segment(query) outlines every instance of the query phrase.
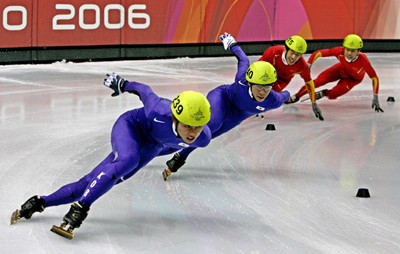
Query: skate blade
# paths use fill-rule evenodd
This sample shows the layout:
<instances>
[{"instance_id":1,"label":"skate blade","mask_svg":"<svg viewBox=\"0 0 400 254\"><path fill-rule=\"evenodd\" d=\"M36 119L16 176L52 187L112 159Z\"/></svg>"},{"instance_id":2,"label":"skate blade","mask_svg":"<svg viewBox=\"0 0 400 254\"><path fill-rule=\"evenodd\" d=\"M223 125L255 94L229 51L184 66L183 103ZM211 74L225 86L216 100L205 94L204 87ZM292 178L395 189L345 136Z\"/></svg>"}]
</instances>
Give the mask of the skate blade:
<instances>
[{"instance_id":1,"label":"skate blade","mask_svg":"<svg viewBox=\"0 0 400 254\"><path fill-rule=\"evenodd\" d=\"M168 180L170 175L171 175L172 171L171 173L170 169L164 169L163 173L162 174L162 175L164 179L164 181L167 181Z\"/></svg>"},{"instance_id":2,"label":"skate blade","mask_svg":"<svg viewBox=\"0 0 400 254\"><path fill-rule=\"evenodd\" d=\"M11 220L11 224L9 225L11 225L15 224L20 217L19 218L19 213L18 208L16 211L12 213Z\"/></svg>"},{"instance_id":3,"label":"skate blade","mask_svg":"<svg viewBox=\"0 0 400 254\"><path fill-rule=\"evenodd\" d=\"M310 100L310 98L307 98L302 100L299 102L303 102L309 100Z\"/></svg>"},{"instance_id":4,"label":"skate blade","mask_svg":"<svg viewBox=\"0 0 400 254\"><path fill-rule=\"evenodd\" d=\"M60 227L58 227L54 225L53 225L50 231L51 231L63 237L68 239L72 239L74 238L74 234L73 233L66 230Z\"/></svg>"}]
</instances>

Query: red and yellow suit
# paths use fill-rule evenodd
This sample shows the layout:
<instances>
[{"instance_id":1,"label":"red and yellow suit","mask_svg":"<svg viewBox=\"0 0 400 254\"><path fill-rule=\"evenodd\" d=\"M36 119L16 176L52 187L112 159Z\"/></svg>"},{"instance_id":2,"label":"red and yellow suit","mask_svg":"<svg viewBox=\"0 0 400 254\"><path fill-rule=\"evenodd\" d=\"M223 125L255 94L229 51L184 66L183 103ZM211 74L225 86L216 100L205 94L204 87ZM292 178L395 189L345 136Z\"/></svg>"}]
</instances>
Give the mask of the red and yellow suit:
<instances>
[{"instance_id":1,"label":"red and yellow suit","mask_svg":"<svg viewBox=\"0 0 400 254\"><path fill-rule=\"evenodd\" d=\"M340 62L322 72L314 81L315 88L317 88L331 82L339 80L336 86L325 92L326 97L330 99L334 99L345 94L362 81L366 72L372 80L373 90L373 94L378 94L379 88L379 80L367 57L363 53L359 53L356 59L350 62L345 59L344 51L344 47L334 47L334 48L315 51L311 56L308 61L309 64L313 64L318 57L324 57L335 56ZM303 86L296 95L298 99L307 93L307 89Z\"/></svg>"},{"instance_id":2,"label":"red and yellow suit","mask_svg":"<svg viewBox=\"0 0 400 254\"><path fill-rule=\"evenodd\" d=\"M268 62L274 66L277 72L278 79L275 83L272 89L277 92L281 92L289 83L295 75L299 74L305 82L305 91L309 93L312 102L315 102L315 94L314 83L311 78L307 62L305 60L302 56L295 64L291 65L286 64L281 57L283 56L285 47L280 45L270 47L265 51L259 61L264 61Z\"/></svg>"}]
</instances>

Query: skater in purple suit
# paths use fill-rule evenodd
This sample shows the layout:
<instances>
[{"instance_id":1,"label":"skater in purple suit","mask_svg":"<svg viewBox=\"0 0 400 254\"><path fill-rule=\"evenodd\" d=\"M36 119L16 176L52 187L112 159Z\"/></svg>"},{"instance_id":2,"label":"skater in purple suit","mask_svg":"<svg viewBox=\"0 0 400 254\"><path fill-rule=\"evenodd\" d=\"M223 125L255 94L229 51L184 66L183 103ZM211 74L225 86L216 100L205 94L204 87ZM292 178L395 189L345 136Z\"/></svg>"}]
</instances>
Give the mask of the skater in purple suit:
<instances>
[{"instance_id":1,"label":"skater in purple suit","mask_svg":"<svg viewBox=\"0 0 400 254\"><path fill-rule=\"evenodd\" d=\"M238 69L235 78L235 82L230 85L222 85L210 91L207 96L211 106L212 113L210 122L207 124L211 130L213 139L227 132L240 124L241 122L250 117L279 107L291 97L288 91L283 91L280 93L273 91L272 87L277 79L277 74L275 68L269 62L259 61L254 63L250 66L248 58L241 48L230 34L220 35L225 49L233 52L238 60ZM184 165L189 154L197 148L189 147L175 154L171 160L167 161L168 168L164 170L162 174L165 181L169 178L170 175Z\"/></svg>"},{"instance_id":2,"label":"skater in purple suit","mask_svg":"<svg viewBox=\"0 0 400 254\"><path fill-rule=\"evenodd\" d=\"M207 124L210 119L210 105L206 97L197 92L187 91L178 95L172 102L156 95L149 86L136 82L130 82L114 73L105 79L104 85L114 90L113 96L121 95L124 91L138 95L145 107L132 110L122 114L114 124L111 135L112 152L95 168L88 174L76 182L65 185L55 192L49 195L36 195L27 200L20 209L13 213L11 224L15 223L20 218L30 219L33 213L42 211L48 207L72 203L70 210L64 217L60 227L53 226L52 231L71 240L74 236L72 230L79 227L87 215L91 204L116 185L129 178L157 156L171 153L182 148L197 147L204 147L208 145L211 139L211 132ZM68 229L63 229L68 225Z\"/></svg>"}]
</instances>

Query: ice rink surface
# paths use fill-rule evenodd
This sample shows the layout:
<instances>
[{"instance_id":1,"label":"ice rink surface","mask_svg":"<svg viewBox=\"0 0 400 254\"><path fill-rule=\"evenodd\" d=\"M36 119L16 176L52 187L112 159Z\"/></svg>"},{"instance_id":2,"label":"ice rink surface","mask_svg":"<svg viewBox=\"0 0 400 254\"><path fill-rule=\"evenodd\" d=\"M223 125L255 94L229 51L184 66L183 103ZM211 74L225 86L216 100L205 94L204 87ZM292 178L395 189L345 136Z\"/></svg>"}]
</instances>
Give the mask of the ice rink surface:
<instances>
[{"instance_id":1,"label":"ice rink surface","mask_svg":"<svg viewBox=\"0 0 400 254\"><path fill-rule=\"evenodd\" d=\"M110 131L118 116L126 111L142 105L137 96L128 93L111 98L112 91L102 84L106 73L115 72L129 80L149 84L159 96L172 99L179 93L186 90L195 90L204 94L220 85L233 83L237 62L235 57L80 63L62 62L43 65L18 65L0 66L0 191L1 236L0 245L2 253L138 253L258 253L350 254L354 253L389 254L400 253L400 83L400 54L388 53L366 53L380 78L380 103L385 112L378 114L371 109L372 95L372 80L366 75L362 83L347 94L334 101L324 98L318 101L326 121L321 122L314 117L310 101L288 105L266 113L264 120L250 118L231 131L212 141L207 148L196 150L188 159L186 164L165 183L161 175L169 156L158 157L129 180L116 186L92 205L89 215L80 228L75 230L75 238L69 241L49 231L52 225L59 225L70 205L51 207L27 220L23 219L10 226L11 213L31 196L50 194L63 185L77 180L90 171L110 152ZM338 62L333 58L320 58L312 68L313 79L324 69ZM295 94L304 83L298 75L286 89ZM367 188L372 198L357 198L356 193L359 188ZM276 131L265 131L266 124L275 124ZM395 97L396 102L386 102L389 96ZM259 56L250 56L251 62L258 60ZM323 88L331 88L334 84L328 84Z\"/></svg>"}]
</instances>

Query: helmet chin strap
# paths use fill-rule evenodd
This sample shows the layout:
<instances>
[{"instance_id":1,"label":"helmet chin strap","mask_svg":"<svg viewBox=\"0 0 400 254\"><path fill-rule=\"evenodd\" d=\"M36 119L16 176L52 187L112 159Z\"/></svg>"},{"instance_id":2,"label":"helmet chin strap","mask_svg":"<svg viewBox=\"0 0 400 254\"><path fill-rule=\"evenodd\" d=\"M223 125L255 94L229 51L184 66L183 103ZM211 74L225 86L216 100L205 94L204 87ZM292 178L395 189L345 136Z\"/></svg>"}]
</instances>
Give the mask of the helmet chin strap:
<instances>
[{"instance_id":1,"label":"helmet chin strap","mask_svg":"<svg viewBox=\"0 0 400 254\"><path fill-rule=\"evenodd\" d=\"M252 84L250 84L249 89L248 91L251 98L255 101L256 101L256 100L252 92L252 88L251 90L252 86Z\"/></svg>"},{"instance_id":2,"label":"helmet chin strap","mask_svg":"<svg viewBox=\"0 0 400 254\"><path fill-rule=\"evenodd\" d=\"M282 56L282 60L285 65L288 65L288 63L286 59L286 52L283 52Z\"/></svg>"},{"instance_id":3,"label":"helmet chin strap","mask_svg":"<svg viewBox=\"0 0 400 254\"><path fill-rule=\"evenodd\" d=\"M179 138L181 138L181 137L178 132L177 127L179 123L180 122L176 119L175 119L177 123L176 125L174 120L173 119L172 128L172 129L175 135Z\"/></svg>"}]
</instances>

